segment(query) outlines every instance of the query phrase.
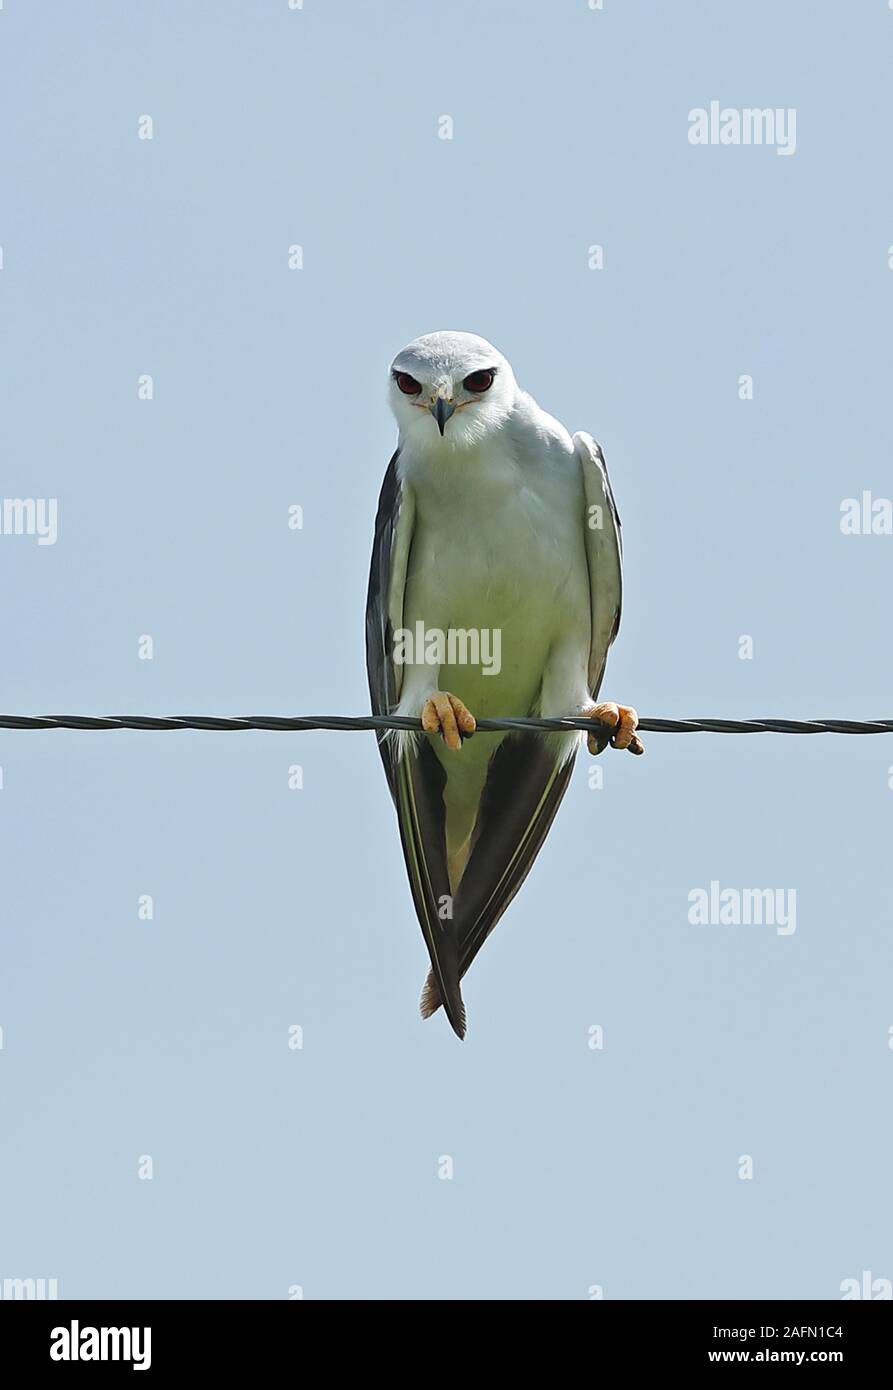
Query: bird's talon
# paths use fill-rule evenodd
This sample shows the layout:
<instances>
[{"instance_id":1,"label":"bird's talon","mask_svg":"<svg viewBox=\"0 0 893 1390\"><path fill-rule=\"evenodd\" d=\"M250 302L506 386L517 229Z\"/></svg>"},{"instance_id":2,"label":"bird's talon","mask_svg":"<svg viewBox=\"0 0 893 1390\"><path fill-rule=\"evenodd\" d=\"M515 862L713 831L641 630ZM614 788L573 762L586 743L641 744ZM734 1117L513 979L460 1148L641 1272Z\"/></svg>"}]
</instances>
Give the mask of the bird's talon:
<instances>
[{"instance_id":1,"label":"bird's talon","mask_svg":"<svg viewBox=\"0 0 893 1390\"><path fill-rule=\"evenodd\" d=\"M602 724L602 730L588 735L587 744L590 753L596 755L602 752L608 744L617 749L627 749L638 756L644 753L644 746L636 731L638 724L638 715L634 708L607 701L596 705L586 711L587 716Z\"/></svg>"},{"instance_id":2,"label":"bird's talon","mask_svg":"<svg viewBox=\"0 0 893 1390\"><path fill-rule=\"evenodd\" d=\"M472 736L476 728L476 722L474 717L458 697L448 692L434 692L425 702L421 715L422 728L429 733L440 733L447 747L452 751L457 751L461 748L463 739Z\"/></svg>"}]
</instances>

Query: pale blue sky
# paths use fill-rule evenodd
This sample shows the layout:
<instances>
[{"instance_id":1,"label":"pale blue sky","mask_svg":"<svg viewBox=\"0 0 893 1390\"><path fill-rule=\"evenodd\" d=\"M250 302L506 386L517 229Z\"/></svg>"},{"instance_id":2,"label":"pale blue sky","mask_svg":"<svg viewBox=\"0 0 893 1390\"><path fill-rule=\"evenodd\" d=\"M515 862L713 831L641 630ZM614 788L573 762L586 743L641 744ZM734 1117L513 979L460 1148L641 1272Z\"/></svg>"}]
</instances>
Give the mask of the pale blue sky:
<instances>
[{"instance_id":1,"label":"pale blue sky","mask_svg":"<svg viewBox=\"0 0 893 1390\"><path fill-rule=\"evenodd\" d=\"M385 402L386 364L408 339L436 328L466 328L495 341L544 408L603 442L625 528L626 611L603 690L653 716L891 716L889 608L893 537L842 537L839 503L865 489L890 497L891 11L882 3L667 3L475 2L223 0L88 3L7 0L0 15L0 433L4 497L59 497L58 544L0 535L2 705L15 712L354 713L366 709L362 621L374 508L395 433ZM584 758L534 873L467 977L468 1042L416 1014L426 963L373 737L366 735L0 733L0 807L0 1277L58 1277L62 1296L284 1297L298 1283L307 1297L584 1298L599 1284L607 1297L835 1297L845 1277L893 1276L890 832L893 740L650 736L645 757L607 756L603 791L589 791ZM716 879L725 886L797 889L797 932L689 926L687 893ZM688 144L688 111L709 103L797 109L797 152ZM155 400L137 401L137 377L154 375ZM304 271L287 270L289 244L304 245ZM590 244L605 246L605 270L587 269ZM154 661L136 659L140 634L154 636ZM142 893L154 895L154 921L136 920ZM304 531L286 527L291 503L304 506ZM304 766L304 791L287 790L293 762ZM754 400L738 400L740 374L753 374ZM754 1180L738 1180L739 1155L753 1155ZM454 140L436 139L440 115L453 116ZM304 1027L304 1050L288 1050L289 1025ZM155 139L137 140L140 115L153 116ZM141 1154L153 1155L154 1180L137 1179ZM737 659L740 635L753 636L754 660ZM591 1024L604 1027L604 1051L588 1049ZM439 1156L453 1157L454 1180L437 1179Z\"/></svg>"}]
</instances>

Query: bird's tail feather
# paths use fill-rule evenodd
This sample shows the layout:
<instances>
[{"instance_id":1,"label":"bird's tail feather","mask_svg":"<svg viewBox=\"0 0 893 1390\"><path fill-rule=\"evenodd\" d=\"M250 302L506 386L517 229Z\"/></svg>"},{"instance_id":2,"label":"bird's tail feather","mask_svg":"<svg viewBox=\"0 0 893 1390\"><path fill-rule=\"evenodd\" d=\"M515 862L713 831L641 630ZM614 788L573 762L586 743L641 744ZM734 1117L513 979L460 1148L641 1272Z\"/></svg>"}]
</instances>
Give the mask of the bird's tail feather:
<instances>
[{"instance_id":1,"label":"bird's tail feather","mask_svg":"<svg viewBox=\"0 0 893 1390\"><path fill-rule=\"evenodd\" d=\"M431 1017L441 1006L441 995L433 971L429 970L422 992L420 1000L420 1012L423 1019Z\"/></svg>"},{"instance_id":2,"label":"bird's tail feather","mask_svg":"<svg viewBox=\"0 0 893 1390\"><path fill-rule=\"evenodd\" d=\"M430 989L435 999L431 1012L442 1004L454 1032L462 1041L466 1033L466 1012L461 993L458 940L453 924L445 924L436 952L439 980L433 969L429 972ZM423 993L422 1014L426 1018L424 999ZM425 994L430 990L426 982Z\"/></svg>"},{"instance_id":3,"label":"bird's tail feather","mask_svg":"<svg viewBox=\"0 0 893 1390\"><path fill-rule=\"evenodd\" d=\"M450 919L441 917L442 904L451 896L445 848L443 788L447 777L429 744L422 744L414 757L398 762L395 778L395 800L412 895L427 947L438 994L454 1032L461 1040L466 1032L466 1017L460 989L460 946L457 925Z\"/></svg>"}]
</instances>

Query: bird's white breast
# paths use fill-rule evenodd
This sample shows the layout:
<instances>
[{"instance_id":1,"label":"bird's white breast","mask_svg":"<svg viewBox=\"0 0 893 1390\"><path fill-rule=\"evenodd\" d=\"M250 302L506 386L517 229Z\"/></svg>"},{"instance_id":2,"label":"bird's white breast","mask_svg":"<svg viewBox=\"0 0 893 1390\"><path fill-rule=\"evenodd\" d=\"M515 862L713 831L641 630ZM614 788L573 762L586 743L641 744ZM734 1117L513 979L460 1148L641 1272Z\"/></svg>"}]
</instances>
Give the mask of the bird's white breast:
<instances>
[{"instance_id":1,"label":"bird's white breast","mask_svg":"<svg viewBox=\"0 0 893 1390\"><path fill-rule=\"evenodd\" d=\"M433 674L437 687L457 694L477 717L501 714L526 714L538 710L544 674L556 649L571 650L578 656L578 668L568 675L567 703L570 708L584 687L591 629L589 583L585 549L584 497L580 468L569 437L522 427L504 431L475 449L426 451L400 458L401 475L415 496L415 523L404 602L404 624L412 630L421 621L427 630L485 630L500 637L500 670L487 675L483 666L446 664ZM419 674L404 673L405 694L420 687Z\"/></svg>"}]
</instances>

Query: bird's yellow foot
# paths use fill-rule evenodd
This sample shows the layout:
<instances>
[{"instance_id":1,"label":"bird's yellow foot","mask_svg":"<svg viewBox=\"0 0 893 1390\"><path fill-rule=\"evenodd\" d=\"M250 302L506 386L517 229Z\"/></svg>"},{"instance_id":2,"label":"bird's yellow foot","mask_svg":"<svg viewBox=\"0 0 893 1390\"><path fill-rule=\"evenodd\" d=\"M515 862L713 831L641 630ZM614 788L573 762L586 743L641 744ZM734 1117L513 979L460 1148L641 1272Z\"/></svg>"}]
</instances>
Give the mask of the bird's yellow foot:
<instances>
[{"instance_id":1,"label":"bird's yellow foot","mask_svg":"<svg viewBox=\"0 0 893 1390\"><path fill-rule=\"evenodd\" d=\"M597 704L584 711L585 716L598 721L605 727L602 731L594 732L587 737L587 744L589 752L596 755L602 752L609 742L615 749L627 749L634 754L641 755L644 751L644 746L636 731L638 723L638 715L634 708L608 701Z\"/></svg>"},{"instance_id":2,"label":"bird's yellow foot","mask_svg":"<svg viewBox=\"0 0 893 1390\"><path fill-rule=\"evenodd\" d=\"M474 717L458 697L448 692L434 692L425 702L421 715L422 728L429 733L441 733L447 747L454 752L462 747L462 739L472 735L476 728L476 722Z\"/></svg>"}]
</instances>

